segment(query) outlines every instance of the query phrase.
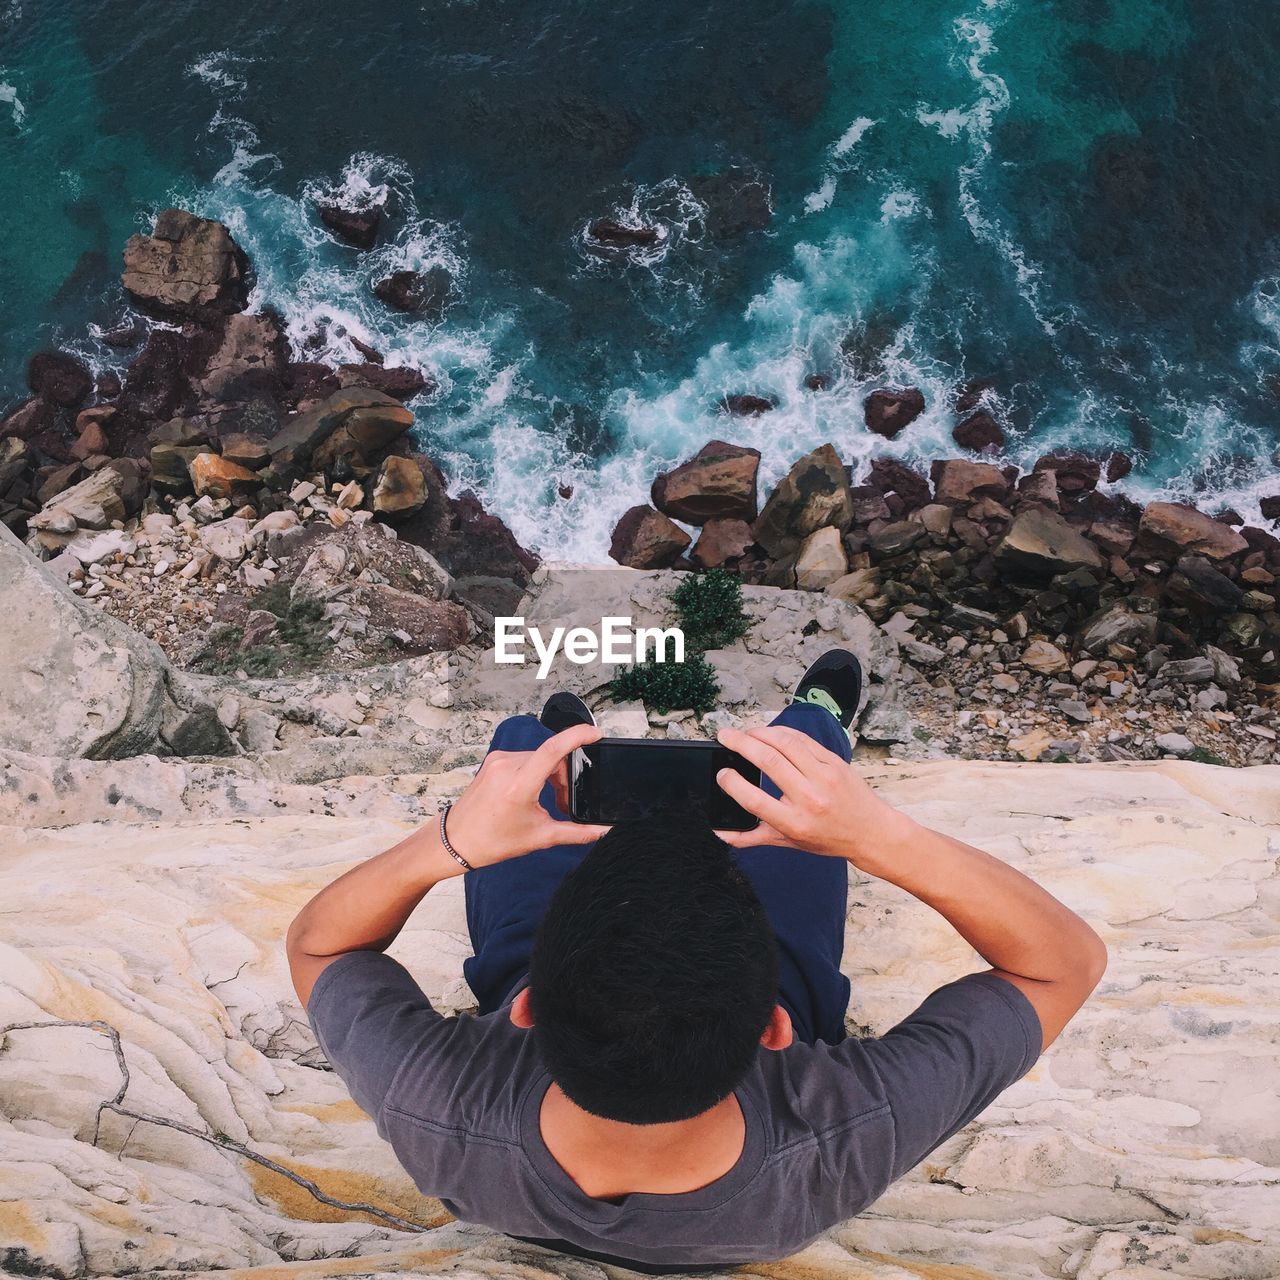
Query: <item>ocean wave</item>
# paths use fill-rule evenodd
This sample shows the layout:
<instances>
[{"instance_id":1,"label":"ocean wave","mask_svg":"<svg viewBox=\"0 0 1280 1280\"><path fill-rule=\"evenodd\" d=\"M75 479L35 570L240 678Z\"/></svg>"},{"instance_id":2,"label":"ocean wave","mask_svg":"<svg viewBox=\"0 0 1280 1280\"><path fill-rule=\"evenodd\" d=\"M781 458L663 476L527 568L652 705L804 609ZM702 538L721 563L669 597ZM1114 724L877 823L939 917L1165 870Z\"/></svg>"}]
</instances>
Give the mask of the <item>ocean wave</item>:
<instances>
[{"instance_id":1,"label":"ocean wave","mask_svg":"<svg viewBox=\"0 0 1280 1280\"><path fill-rule=\"evenodd\" d=\"M864 136L880 122L869 117L859 116L853 120L837 140L827 148L827 161L824 167L819 187L803 199L804 213L811 214L827 209L833 202L840 176L856 168L858 163L852 153Z\"/></svg>"}]
</instances>

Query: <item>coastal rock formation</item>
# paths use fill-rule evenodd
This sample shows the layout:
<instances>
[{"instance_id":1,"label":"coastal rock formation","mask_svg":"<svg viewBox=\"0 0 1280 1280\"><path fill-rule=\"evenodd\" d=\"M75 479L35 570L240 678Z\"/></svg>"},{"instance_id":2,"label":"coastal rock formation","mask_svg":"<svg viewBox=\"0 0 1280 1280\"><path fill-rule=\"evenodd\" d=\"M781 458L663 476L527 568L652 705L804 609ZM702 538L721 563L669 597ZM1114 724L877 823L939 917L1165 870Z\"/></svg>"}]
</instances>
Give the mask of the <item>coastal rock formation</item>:
<instances>
[{"instance_id":1,"label":"coastal rock formation","mask_svg":"<svg viewBox=\"0 0 1280 1280\"><path fill-rule=\"evenodd\" d=\"M864 402L864 419L869 430L892 440L924 411L925 401L923 393L915 387L903 390L884 389L873 391Z\"/></svg>"},{"instance_id":2,"label":"coastal rock formation","mask_svg":"<svg viewBox=\"0 0 1280 1280\"><path fill-rule=\"evenodd\" d=\"M439 1204L420 1195L324 1062L288 983L282 936L293 913L325 881L396 840L466 784L466 770L279 783L251 763L79 762L6 754L1 767L30 797L18 811L0 794L7 910L0 936L0 1268L55 1277L233 1270L247 1280L290 1274L316 1280L358 1273L583 1276L583 1263L452 1220ZM950 762L868 767L871 784L906 811L1025 869L1093 922L1110 946L1110 969L1085 1009L1027 1076L859 1217L833 1230L804 1253L768 1269L779 1280L825 1275L1097 1278L1123 1280L1175 1273L1210 1280L1264 1280L1280 1271L1280 1084L1272 1040L1280 1009L1280 975L1264 947L1277 899L1278 770L1228 771L1195 764L1056 766ZM846 966L854 987L848 1018L853 1034L882 1034L938 985L982 964L936 914L881 882L852 875ZM393 948L444 1013L472 1007L460 968L468 950L460 880L431 893Z\"/></svg>"},{"instance_id":3,"label":"coastal rock formation","mask_svg":"<svg viewBox=\"0 0 1280 1280\"><path fill-rule=\"evenodd\" d=\"M631 508L620 518L614 530L609 554L618 563L635 569L654 569L670 567L691 544L689 536L665 515L642 503Z\"/></svg>"},{"instance_id":4,"label":"coastal rock formation","mask_svg":"<svg viewBox=\"0 0 1280 1280\"><path fill-rule=\"evenodd\" d=\"M125 247L125 266L121 283L138 308L166 319L207 321L245 308L249 285L249 265L246 255L222 224L176 209L167 209L157 217L152 235L133 235Z\"/></svg>"}]
</instances>

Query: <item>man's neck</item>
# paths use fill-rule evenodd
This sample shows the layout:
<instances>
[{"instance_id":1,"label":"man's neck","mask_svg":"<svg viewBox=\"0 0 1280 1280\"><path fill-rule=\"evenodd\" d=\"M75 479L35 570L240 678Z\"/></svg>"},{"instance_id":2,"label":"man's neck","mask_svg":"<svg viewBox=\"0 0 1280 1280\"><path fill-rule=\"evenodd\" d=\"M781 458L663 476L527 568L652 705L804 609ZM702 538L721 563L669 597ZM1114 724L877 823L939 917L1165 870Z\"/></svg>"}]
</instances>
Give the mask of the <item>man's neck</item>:
<instances>
[{"instance_id":1,"label":"man's neck","mask_svg":"<svg viewBox=\"0 0 1280 1280\"><path fill-rule=\"evenodd\" d=\"M745 1121L737 1096L731 1095L705 1113L684 1121L652 1125L633 1125L595 1117L573 1104L553 1082L543 1099L539 1119L541 1135L551 1155L588 1197L605 1200L632 1193L679 1194L696 1190L724 1176L741 1158L746 1136Z\"/></svg>"}]
</instances>

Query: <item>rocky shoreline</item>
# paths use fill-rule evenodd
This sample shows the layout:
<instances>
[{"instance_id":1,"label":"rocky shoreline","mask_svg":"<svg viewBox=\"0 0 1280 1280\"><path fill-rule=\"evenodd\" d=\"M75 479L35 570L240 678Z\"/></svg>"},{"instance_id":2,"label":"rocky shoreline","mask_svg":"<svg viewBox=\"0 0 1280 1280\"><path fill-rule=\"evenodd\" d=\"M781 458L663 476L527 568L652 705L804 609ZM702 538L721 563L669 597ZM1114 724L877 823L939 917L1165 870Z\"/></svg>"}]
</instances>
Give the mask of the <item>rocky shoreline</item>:
<instances>
[{"instance_id":1,"label":"rocky shoreline","mask_svg":"<svg viewBox=\"0 0 1280 1280\"><path fill-rule=\"evenodd\" d=\"M611 555L634 568L727 568L751 583L818 592L856 604L897 641L907 702L914 717L912 752L1003 759L1078 761L1177 757L1230 765L1275 762L1280 724L1280 625L1275 586L1280 570L1280 537L1227 511L1210 516L1189 505L1157 501L1142 507L1109 486L1129 471L1128 458L1043 455L1029 472L973 458L938 459L927 476L895 458L876 458L865 477L856 477L828 444L802 457L758 508L758 451L713 440L684 464L655 478L649 503L630 508L615 527ZM865 404L868 429L895 436L924 406L918 390L874 391ZM956 425L956 440L989 451L1001 442L982 423L992 415L979 408ZM958 417L975 408L983 392L969 387L957 399ZM768 412L767 406L725 404L726 412ZM1279 498L1263 509L1280 516Z\"/></svg>"},{"instance_id":2,"label":"rocky shoreline","mask_svg":"<svg viewBox=\"0 0 1280 1280\"><path fill-rule=\"evenodd\" d=\"M69 352L39 352L28 364L29 397L0 420L0 520L78 594L158 643L177 668L244 679L339 671L486 646L494 615L516 609L539 562L470 492L451 498L445 476L413 443L414 402L435 390L431 378L357 343L365 362L335 367L291 356L278 315L248 311L253 267L225 226L171 209L125 247L122 286L133 309L104 340L136 352L121 375L95 375ZM719 439L653 481L651 501L626 511L613 533L612 559L635 569L729 569L749 584L821 593L864 610L897 652L895 675L908 716L870 736L906 755L1077 761L1181 757L1234 766L1280 760L1280 617L1276 605L1280 536L1237 515L1156 501L1142 508L1115 487L1132 466L1124 455L1046 454L1027 473L992 460L1005 441L991 384L978 381L956 390L954 440L969 456L936 460L928 475L892 457L877 457L860 477L827 444L800 459L760 505L757 452ZM399 272L370 286L384 305L438 318L453 294L442 273ZM893 440L925 409L919 389L880 387L865 398L865 429ZM379 212L320 208L316 217L357 251L374 242ZM720 402L727 420L770 413L772 400L743 391ZM1263 517L1280 521L1280 496L1262 501ZM818 396L831 380L815 372L806 384Z\"/></svg>"},{"instance_id":3,"label":"rocky shoreline","mask_svg":"<svg viewBox=\"0 0 1280 1280\"><path fill-rule=\"evenodd\" d=\"M104 336L112 346L137 349L122 375L95 376L77 356L57 351L37 353L28 365L29 397L0 421L0 519L77 592L159 643L178 665L213 672L244 668L259 675L373 662L456 648L519 600L538 561L469 492L450 498L443 473L408 437L416 419L408 403L435 390L419 369L386 366L380 353L357 342L366 361L334 367L290 357L281 319L270 311L248 312L252 266L225 226L173 208L159 215L152 234L134 236L125 248L122 287L138 314ZM437 273L398 272L371 287L387 306L439 316L451 288ZM369 236L347 220L332 229L365 249ZM317 215L330 226L336 212L323 206Z\"/></svg>"}]
</instances>

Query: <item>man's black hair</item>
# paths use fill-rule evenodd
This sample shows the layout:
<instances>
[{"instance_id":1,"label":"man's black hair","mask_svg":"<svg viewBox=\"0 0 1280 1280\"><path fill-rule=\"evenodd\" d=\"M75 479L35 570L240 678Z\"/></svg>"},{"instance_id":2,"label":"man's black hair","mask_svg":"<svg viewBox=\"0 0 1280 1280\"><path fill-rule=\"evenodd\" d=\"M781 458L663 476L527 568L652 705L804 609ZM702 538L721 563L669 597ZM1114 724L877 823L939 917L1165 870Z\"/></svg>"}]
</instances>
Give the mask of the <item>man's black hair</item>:
<instances>
[{"instance_id":1,"label":"man's black hair","mask_svg":"<svg viewBox=\"0 0 1280 1280\"><path fill-rule=\"evenodd\" d=\"M565 878L544 914L532 949L529 985L537 1049L556 1083L571 1101L593 1115L633 1124L673 1123L702 1113L729 1095L748 1073L777 1000L777 943L761 902L727 846L704 821L687 814L669 814L614 826Z\"/></svg>"}]
</instances>

